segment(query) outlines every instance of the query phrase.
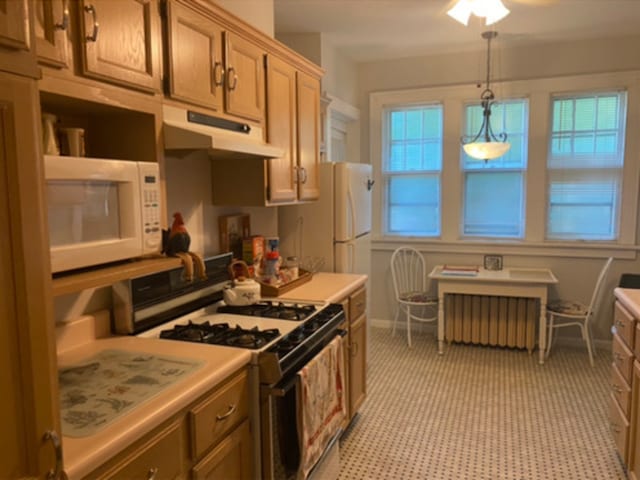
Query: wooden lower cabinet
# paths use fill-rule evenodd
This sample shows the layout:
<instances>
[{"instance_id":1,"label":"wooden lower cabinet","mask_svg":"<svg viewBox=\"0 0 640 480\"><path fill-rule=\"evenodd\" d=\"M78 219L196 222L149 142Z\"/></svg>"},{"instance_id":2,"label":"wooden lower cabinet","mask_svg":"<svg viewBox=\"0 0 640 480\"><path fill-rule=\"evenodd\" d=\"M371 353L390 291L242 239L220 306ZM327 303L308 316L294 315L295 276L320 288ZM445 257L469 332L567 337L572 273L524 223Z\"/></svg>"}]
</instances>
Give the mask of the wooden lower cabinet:
<instances>
[{"instance_id":1,"label":"wooden lower cabinet","mask_svg":"<svg viewBox=\"0 0 640 480\"><path fill-rule=\"evenodd\" d=\"M345 355L346 385L346 395L347 415L346 426L353 419L366 397L366 289L362 287L349 295L343 305L346 305L345 309L348 327L345 343L347 346Z\"/></svg>"},{"instance_id":2,"label":"wooden lower cabinet","mask_svg":"<svg viewBox=\"0 0 640 480\"><path fill-rule=\"evenodd\" d=\"M640 362L636 360L634 364L632 384L633 384L632 393L632 404L631 423L634 427L628 439L629 446L628 451L628 458L627 465L629 478L633 480L640 480L640 428L637 427L640 420ZM615 430L613 437L617 439Z\"/></svg>"},{"instance_id":3,"label":"wooden lower cabinet","mask_svg":"<svg viewBox=\"0 0 640 480\"><path fill-rule=\"evenodd\" d=\"M194 467L192 473L193 480L214 480L218 479L233 480L250 479L254 477L252 450L252 439L250 426L250 422L246 420L224 439L219 443L217 447Z\"/></svg>"}]
</instances>

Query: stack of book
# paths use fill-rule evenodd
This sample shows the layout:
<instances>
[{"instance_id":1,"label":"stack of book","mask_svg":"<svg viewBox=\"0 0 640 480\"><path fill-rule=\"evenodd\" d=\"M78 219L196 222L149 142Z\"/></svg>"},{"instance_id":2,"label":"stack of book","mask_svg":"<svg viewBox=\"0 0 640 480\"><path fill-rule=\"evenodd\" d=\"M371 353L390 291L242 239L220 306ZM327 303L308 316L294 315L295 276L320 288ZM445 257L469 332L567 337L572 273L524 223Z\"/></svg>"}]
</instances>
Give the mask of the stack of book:
<instances>
[{"instance_id":1,"label":"stack of book","mask_svg":"<svg viewBox=\"0 0 640 480\"><path fill-rule=\"evenodd\" d=\"M462 276L476 276L479 271L479 267L475 266L464 266L444 265L441 272L443 275Z\"/></svg>"}]
</instances>

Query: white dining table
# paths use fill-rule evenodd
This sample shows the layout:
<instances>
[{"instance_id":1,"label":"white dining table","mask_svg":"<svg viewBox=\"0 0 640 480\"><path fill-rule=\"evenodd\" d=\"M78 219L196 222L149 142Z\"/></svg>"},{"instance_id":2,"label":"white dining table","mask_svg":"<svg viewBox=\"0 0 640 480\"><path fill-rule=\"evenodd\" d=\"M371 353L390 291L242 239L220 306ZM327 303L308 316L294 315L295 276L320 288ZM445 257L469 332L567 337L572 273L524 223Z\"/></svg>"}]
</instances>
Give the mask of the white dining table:
<instances>
[{"instance_id":1,"label":"white dining table","mask_svg":"<svg viewBox=\"0 0 640 480\"><path fill-rule=\"evenodd\" d=\"M548 289L549 285L556 284L558 280L550 269L542 268L522 268L514 267L497 270L489 270L479 267L474 272L471 266L469 270L463 268L447 269L442 265L437 265L429 275L430 279L437 281L438 287L438 325L437 329L438 343L438 352L441 356L444 352L445 330L445 320L444 299L446 294L494 295L499 296L534 298L539 299L539 330L538 335L539 363L543 365L547 333L547 321L546 310Z\"/></svg>"}]
</instances>

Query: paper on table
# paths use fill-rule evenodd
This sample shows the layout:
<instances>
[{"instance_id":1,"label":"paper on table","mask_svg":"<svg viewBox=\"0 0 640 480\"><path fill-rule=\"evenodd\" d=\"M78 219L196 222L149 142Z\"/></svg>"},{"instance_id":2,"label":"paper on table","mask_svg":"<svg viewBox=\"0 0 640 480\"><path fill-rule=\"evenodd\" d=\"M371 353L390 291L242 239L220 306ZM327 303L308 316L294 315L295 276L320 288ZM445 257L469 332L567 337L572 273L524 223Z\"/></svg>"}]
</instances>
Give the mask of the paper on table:
<instances>
[{"instance_id":1,"label":"paper on table","mask_svg":"<svg viewBox=\"0 0 640 480\"><path fill-rule=\"evenodd\" d=\"M471 276L475 276L478 274L479 270L477 266L462 266L448 265L444 265L441 272L444 275L450 275Z\"/></svg>"}]
</instances>

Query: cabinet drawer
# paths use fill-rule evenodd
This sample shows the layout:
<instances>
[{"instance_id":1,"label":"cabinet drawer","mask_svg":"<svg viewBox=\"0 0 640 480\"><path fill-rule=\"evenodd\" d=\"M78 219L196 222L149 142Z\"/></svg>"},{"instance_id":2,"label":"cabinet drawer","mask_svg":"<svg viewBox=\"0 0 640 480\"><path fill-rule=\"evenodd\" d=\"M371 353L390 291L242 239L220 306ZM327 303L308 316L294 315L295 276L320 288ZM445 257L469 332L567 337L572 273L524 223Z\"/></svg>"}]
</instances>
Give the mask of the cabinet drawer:
<instances>
[{"instance_id":1,"label":"cabinet drawer","mask_svg":"<svg viewBox=\"0 0 640 480\"><path fill-rule=\"evenodd\" d=\"M633 363L633 353L619 336L617 333L613 337L612 354L613 352L613 361L627 383L630 385L631 383Z\"/></svg>"},{"instance_id":2,"label":"cabinet drawer","mask_svg":"<svg viewBox=\"0 0 640 480\"><path fill-rule=\"evenodd\" d=\"M182 455L183 449L178 447L183 443L181 424L173 424L163 431L156 435L152 435L149 441L145 443L128 455L104 475L94 474L87 478L122 479L146 478L167 479L179 478L182 473Z\"/></svg>"},{"instance_id":3,"label":"cabinet drawer","mask_svg":"<svg viewBox=\"0 0 640 480\"><path fill-rule=\"evenodd\" d=\"M610 428L614 441L622 459L625 464L628 462L628 452L627 452L629 428L630 425L619 406L613 394L611 394L610 401L610 409L609 414Z\"/></svg>"},{"instance_id":4,"label":"cabinet drawer","mask_svg":"<svg viewBox=\"0 0 640 480\"><path fill-rule=\"evenodd\" d=\"M366 290L367 289L363 288L353 293L350 297L349 304L349 318L351 322L355 321L357 319L365 312L366 308Z\"/></svg>"},{"instance_id":5,"label":"cabinet drawer","mask_svg":"<svg viewBox=\"0 0 640 480\"><path fill-rule=\"evenodd\" d=\"M249 420L246 420L219 443L211 453L210 453L192 469L192 478L196 480L219 479L248 479L253 478L253 459L252 440Z\"/></svg>"},{"instance_id":6,"label":"cabinet drawer","mask_svg":"<svg viewBox=\"0 0 640 480\"><path fill-rule=\"evenodd\" d=\"M631 397L631 388L615 365L612 365L611 380L611 393L616 399L626 418L630 419Z\"/></svg>"},{"instance_id":7,"label":"cabinet drawer","mask_svg":"<svg viewBox=\"0 0 640 480\"><path fill-rule=\"evenodd\" d=\"M624 341L631 351L634 349L635 339L635 320L631 313L630 314L620 302L616 302L614 309L614 325L617 333Z\"/></svg>"},{"instance_id":8,"label":"cabinet drawer","mask_svg":"<svg viewBox=\"0 0 640 480\"><path fill-rule=\"evenodd\" d=\"M207 399L190 411L191 432L193 436L192 449L193 456L197 459L216 443L228 432L243 419L248 417L248 387L247 372L244 371L235 376Z\"/></svg>"}]
</instances>

